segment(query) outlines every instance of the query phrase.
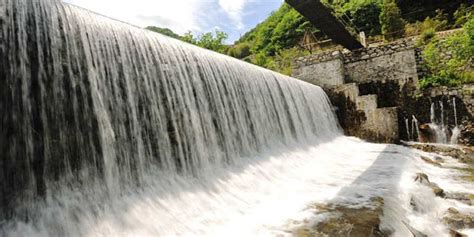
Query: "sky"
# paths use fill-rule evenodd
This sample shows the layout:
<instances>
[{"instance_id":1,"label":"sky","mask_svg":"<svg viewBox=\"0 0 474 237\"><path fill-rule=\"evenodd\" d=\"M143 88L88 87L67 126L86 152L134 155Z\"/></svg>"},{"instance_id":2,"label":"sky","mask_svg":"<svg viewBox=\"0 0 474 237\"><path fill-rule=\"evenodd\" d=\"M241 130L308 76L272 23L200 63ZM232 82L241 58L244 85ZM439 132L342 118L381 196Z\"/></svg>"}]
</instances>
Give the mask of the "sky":
<instances>
[{"instance_id":1,"label":"sky","mask_svg":"<svg viewBox=\"0 0 474 237\"><path fill-rule=\"evenodd\" d=\"M66 2L83 7L104 15L142 27L151 26L156 26L164 28L168 28L179 34L183 34L190 31L197 35L207 32L218 30L226 32L229 36L227 43L231 43L238 39L243 34L268 17L271 12L277 10L284 0L63 0Z\"/></svg>"}]
</instances>

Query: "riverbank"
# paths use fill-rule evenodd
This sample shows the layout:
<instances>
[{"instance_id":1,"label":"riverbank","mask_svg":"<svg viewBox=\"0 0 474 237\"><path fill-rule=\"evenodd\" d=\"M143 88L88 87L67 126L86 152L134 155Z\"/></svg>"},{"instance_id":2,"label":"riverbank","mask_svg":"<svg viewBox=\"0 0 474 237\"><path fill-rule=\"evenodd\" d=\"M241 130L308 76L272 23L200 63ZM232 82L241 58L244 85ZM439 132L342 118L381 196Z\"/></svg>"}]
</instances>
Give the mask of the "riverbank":
<instances>
[{"instance_id":1,"label":"riverbank","mask_svg":"<svg viewBox=\"0 0 474 237\"><path fill-rule=\"evenodd\" d=\"M314 213L313 217L296 221L300 226L291 230L290 233L297 236L472 236L474 232L474 153L472 147L414 143L406 143L404 147L392 146L388 152L395 154L405 154L394 167L405 166L399 180L393 179L388 172L383 182L392 183L392 189L381 195L373 197L365 203L342 204L336 200L328 203L315 203L307 207L309 212ZM387 172L380 169L371 173Z\"/></svg>"}]
</instances>

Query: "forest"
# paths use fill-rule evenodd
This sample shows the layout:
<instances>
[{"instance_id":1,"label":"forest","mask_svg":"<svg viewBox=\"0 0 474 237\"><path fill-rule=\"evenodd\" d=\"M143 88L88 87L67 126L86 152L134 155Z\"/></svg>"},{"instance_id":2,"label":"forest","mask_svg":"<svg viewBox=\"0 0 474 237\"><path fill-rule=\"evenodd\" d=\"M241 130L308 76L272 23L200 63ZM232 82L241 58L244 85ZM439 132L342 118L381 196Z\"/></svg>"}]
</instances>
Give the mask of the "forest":
<instances>
[{"instance_id":1,"label":"forest","mask_svg":"<svg viewBox=\"0 0 474 237\"><path fill-rule=\"evenodd\" d=\"M471 66L474 55L474 45L473 18L474 7L472 1L458 0L422 0L418 1L398 0L323 0L324 3L332 9L334 14L354 33L364 32L368 38L369 43L393 41L404 37L419 36L418 45L424 49L423 55L433 76L422 79L421 86L438 85L444 85L453 86L462 83L470 83L474 82L472 70L466 70L466 66ZM212 50L291 76L291 62L296 58L321 51L338 49L339 46L332 44L325 35L313 26L302 16L287 4L283 3L280 8L270 14L268 18L246 33L232 45L226 45L227 34L220 31L205 33L195 37L191 32L180 36L167 29L156 27L148 27L148 29ZM435 32L461 28L458 33L446 38L438 39ZM441 49L453 49L453 57L445 61L441 56ZM312 42L311 47L306 47L304 40L309 37Z\"/></svg>"}]
</instances>

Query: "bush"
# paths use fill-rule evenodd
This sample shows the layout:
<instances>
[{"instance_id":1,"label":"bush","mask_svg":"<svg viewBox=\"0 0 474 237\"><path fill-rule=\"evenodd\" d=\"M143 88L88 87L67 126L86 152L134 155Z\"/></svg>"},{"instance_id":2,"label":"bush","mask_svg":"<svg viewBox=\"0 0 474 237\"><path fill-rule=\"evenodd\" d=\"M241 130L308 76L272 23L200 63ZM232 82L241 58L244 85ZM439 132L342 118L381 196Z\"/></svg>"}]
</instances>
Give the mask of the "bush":
<instances>
[{"instance_id":1,"label":"bush","mask_svg":"<svg viewBox=\"0 0 474 237\"><path fill-rule=\"evenodd\" d=\"M418 21L414 23L410 24L405 25L405 32L406 36L414 36L426 33L431 35L431 31L440 31L448 29L448 18L446 14L444 14L442 10L438 10L436 11L437 15L433 18L429 17L426 17L424 21L420 22Z\"/></svg>"},{"instance_id":2,"label":"bush","mask_svg":"<svg viewBox=\"0 0 474 237\"><path fill-rule=\"evenodd\" d=\"M403 37L405 32L405 23L403 19L399 8L394 0L384 0L382 7L382 10L380 16L380 22L382 29L382 33L386 41L387 40L392 40Z\"/></svg>"},{"instance_id":3,"label":"bush","mask_svg":"<svg viewBox=\"0 0 474 237\"><path fill-rule=\"evenodd\" d=\"M473 5L469 6L469 7L464 4L460 4L462 5L454 12L455 26L460 27L466 23L471 19L474 17L474 7Z\"/></svg>"},{"instance_id":4,"label":"bush","mask_svg":"<svg viewBox=\"0 0 474 237\"><path fill-rule=\"evenodd\" d=\"M443 39L439 39L435 37L428 43L422 53L423 58L428 69L431 71L432 75L421 80L420 85L421 87L442 85L449 86L453 86L461 84L470 83L474 83L474 68L473 64L474 52L474 19L470 19L464 26L462 31L453 34Z\"/></svg>"},{"instance_id":5,"label":"bush","mask_svg":"<svg viewBox=\"0 0 474 237\"><path fill-rule=\"evenodd\" d=\"M236 45L232 47L231 47L227 53L228 55L236 58L241 59L248 57L251 53L250 52L250 44L246 43L240 43Z\"/></svg>"},{"instance_id":6,"label":"bush","mask_svg":"<svg viewBox=\"0 0 474 237\"><path fill-rule=\"evenodd\" d=\"M380 5L375 2L369 2L371 3L360 5L352 5L350 9L348 10L349 14L348 14L359 31L365 32L369 36L373 36L381 34L381 27L379 19L381 13L381 9Z\"/></svg>"}]
</instances>

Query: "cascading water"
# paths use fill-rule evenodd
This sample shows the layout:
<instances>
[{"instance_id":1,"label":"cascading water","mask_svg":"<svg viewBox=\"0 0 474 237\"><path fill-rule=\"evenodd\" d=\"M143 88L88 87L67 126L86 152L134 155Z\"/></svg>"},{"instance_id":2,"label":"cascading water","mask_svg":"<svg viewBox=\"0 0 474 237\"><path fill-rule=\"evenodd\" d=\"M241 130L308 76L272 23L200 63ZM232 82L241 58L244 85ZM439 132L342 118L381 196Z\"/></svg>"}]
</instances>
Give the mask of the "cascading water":
<instances>
[{"instance_id":1,"label":"cascading water","mask_svg":"<svg viewBox=\"0 0 474 237\"><path fill-rule=\"evenodd\" d=\"M2 93L2 101L12 101L11 114L5 115L8 127L16 131L10 134L3 151L7 156L4 167L11 167L5 175L12 176L19 172L27 176L3 190L6 197L18 197L14 201L23 205L38 196L46 196L58 181L67 182L74 180L89 185L104 179L109 195L117 195L128 185L141 185L149 174L159 172L199 176L216 166L235 163L239 157L250 156L268 147L288 145L318 137L331 137L340 133L326 95L320 88L267 70L150 32L115 22L69 5L65 5L52 1L3 0L8 18L2 24L5 47L3 69L7 79L2 86L9 88L9 93ZM9 200L6 207L16 204Z\"/></svg>"},{"instance_id":2,"label":"cascading water","mask_svg":"<svg viewBox=\"0 0 474 237\"><path fill-rule=\"evenodd\" d=\"M454 115L455 126L452 130L452 136L451 134L450 144L457 144L459 137L461 134L461 130L458 125L457 108L456 103L456 99L454 96L452 102L453 107L453 111Z\"/></svg>"},{"instance_id":3,"label":"cascading water","mask_svg":"<svg viewBox=\"0 0 474 237\"><path fill-rule=\"evenodd\" d=\"M417 134L415 135L417 136L413 135L413 139L419 139L420 135L419 123L416 117L413 114L412 119L412 130L414 134Z\"/></svg>"},{"instance_id":4,"label":"cascading water","mask_svg":"<svg viewBox=\"0 0 474 237\"><path fill-rule=\"evenodd\" d=\"M56 0L0 0L0 126L0 236L196 236L211 235L260 236L286 233L282 225L312 202L364 203L376 196L387 197L388 208L382 226L401 237L410 234L401 220L429 233L447 234L447 228L438 222L434 213L414 214L410 211L410 189L418 190L418 185L406 185L420 164L415 151L397 146L368 144L353 138L343 137L325 93L318 87L228 57L97 15L74 6L63 4ZM427 203L435 197L419 198Z\"/></svg>"},{"instance_id":5,"label":"cascading water","mask_svg":"<svg viewBox=\"0 0 474 237\"><path fill-rule=\"evenodd\" d=\"M454 113L455 127L451 129L448 125L445 119L445 111L443 102L439 100L439 121L436 120L435 103L432 102L430 112L431 122L429 125L430 129L434 132L436 140L435 141L436 143L451 144L456 144L460 134L460 130L457 124L457 118L456 105L455 98L453 98L453 109Z\"/></svg>"},{"instance_id":6,"label":"cascading water","mask_svg":"<svg viewBox=\"0 0 474 237\"><path fill-rule=\"evenodd\" d=\"M408 118L405 118L405 125L408 139L411 140L413 140L413 137L410 131L409 120Z\"/></svg>"}]
</instances>

